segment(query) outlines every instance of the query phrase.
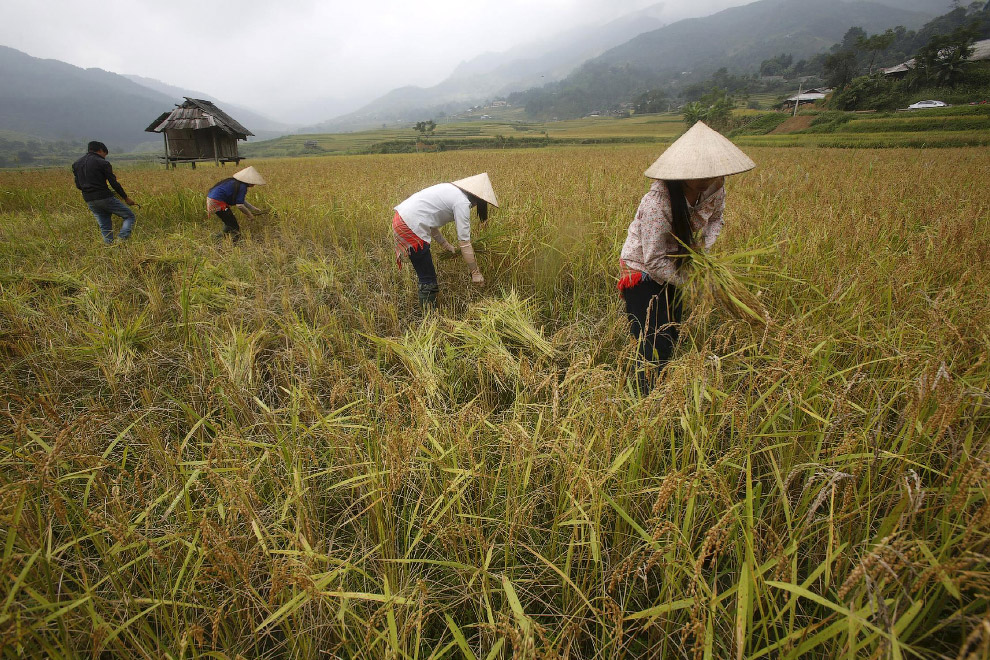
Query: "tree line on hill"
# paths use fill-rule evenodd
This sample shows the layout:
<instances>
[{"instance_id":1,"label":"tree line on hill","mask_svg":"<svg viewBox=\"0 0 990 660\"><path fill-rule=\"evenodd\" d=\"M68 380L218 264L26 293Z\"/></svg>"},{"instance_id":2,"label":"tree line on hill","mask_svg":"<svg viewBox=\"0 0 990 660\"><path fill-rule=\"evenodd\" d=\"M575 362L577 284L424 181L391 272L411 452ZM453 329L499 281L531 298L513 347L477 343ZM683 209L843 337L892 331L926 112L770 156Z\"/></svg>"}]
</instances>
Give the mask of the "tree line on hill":
<instances>
[{"instance_id":1,"label":"tree line on hill","mask_svg":"<svg viewBox=\"0 0 990 660\"><path fill-rule=\"evenodd\" d=\"M974 3L968 8L958 7L928 24L916 33L895 29L871 36L857 28L850 29L841 45L833 49L822 64L827 83L837 90L829 101L829 108L840 110L889 110L904 106L910 97L939 96L951 103L990 98L990 66L985 62L968 62L975 41L990 38L990 4ZM879 69L908 61L913 58L915 65L899 77L884 75Z\"/></svg>"},{"instance_id":2,"label":"tree line on hill","mask_svg":"<svg viewBox=\"0 0 990 660\"><path fill-rule=\"evenodd\" d=\"M49 141L30 138L20 139L16 138L0 137L0 168L10 168L47 166L63 164L73 158L77 158L86 152L86 142L67 140Z\"/></svg>"},{"instance_id":3,"label":"tree line on hill","mask_svg":"<svg viewBox=\"0 0 990 660\"><path fill-rule=\"evenodd\" d=\"M680 108L687 115L719 124L739 102L756 109L761 106L751 96L790 92L800 80L806 87L828 86L839 90L830 106L839 109L890 109L901 103L907 94L935 87L952 87L970 95L988 94L990 78L985 66L972 66L966 60L974 41L990 37L990 2L975 2L966 7L958 6L914 31L899 25L871 35L863 27L851 26L840 41L825 52L799 58L786 51L765 59L748 71L731 71L725 66L706 74L695 72L661 72L628 62L616 64L601 60L590 61L564 81L508 96L510 104L524 106L527 115L536 119L571 118L594 112L613 115L659 112ZM904 80L885 78L878 73L881 68L895 65L915 57L918 65Z\"/></svg>"}]
</instances>

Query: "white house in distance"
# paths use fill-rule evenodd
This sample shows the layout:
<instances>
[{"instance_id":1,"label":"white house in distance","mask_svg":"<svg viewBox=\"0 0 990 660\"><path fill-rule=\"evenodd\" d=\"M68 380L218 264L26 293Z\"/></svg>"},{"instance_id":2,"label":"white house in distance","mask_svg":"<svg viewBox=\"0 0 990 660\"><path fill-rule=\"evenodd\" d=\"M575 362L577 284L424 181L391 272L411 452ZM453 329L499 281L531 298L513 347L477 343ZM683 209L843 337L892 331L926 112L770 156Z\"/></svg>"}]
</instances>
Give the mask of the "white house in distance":
<instances>
[{"instance_id":1,"label":"white house in distance","mask_svg":"<svg viewBox=\"0 0 990 660\"><path fill-rule=\"evenodd\" d=\"M781 103L781 107L791 107L802 104L812 104L825 98L828 94L832 92L833 88L814 88L790 97L786 99Z\"/></svg>"}]
</instances>

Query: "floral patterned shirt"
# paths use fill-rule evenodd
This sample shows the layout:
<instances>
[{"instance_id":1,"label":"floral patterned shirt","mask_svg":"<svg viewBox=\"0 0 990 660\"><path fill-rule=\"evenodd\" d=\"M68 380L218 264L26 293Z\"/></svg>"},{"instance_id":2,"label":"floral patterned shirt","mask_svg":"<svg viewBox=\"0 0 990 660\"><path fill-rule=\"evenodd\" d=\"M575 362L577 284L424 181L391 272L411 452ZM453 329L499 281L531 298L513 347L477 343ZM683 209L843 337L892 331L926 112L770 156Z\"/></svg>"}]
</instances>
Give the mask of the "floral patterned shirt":
<instances>
[{"instance_id":1,"label":"floral patterned shirt","mask_svg":"<svg viewBox=\"0 0 990 660\"><path fill-rule=\"evenodd\" d=\"M666 183L661 180L656 180L641 201L635 217L628 229L627 237L622 249L620 263L624 272L630 269L641 271L657 282L669 282L679 286L685 283L685 275L677 270L677 259L668 256L677 253L679 245L673 234L671 205ZM719 177L702 194L695 205L688 205L690 222L693 232L700 235L706 250L713 245L723 226L723 216L725 200L724 177Z\"/></svg>"}]
</instances>

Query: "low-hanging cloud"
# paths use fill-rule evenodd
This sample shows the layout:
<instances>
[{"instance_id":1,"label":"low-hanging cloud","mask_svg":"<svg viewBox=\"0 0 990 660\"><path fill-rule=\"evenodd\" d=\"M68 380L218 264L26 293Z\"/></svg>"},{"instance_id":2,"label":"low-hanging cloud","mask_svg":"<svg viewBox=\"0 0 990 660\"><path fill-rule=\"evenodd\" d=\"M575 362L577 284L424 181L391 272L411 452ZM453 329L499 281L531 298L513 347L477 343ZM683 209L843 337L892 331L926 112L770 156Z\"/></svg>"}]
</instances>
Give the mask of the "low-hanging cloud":
<instances>
[{"instance_id":1,"label":"low-hanging cloud","mask_svg":"<svg viewBox=\"0 0 990 660\"><path fill-rule=\"evenodd\" d=\"M75 65L149 77L270 112L317 98L365 99L403 85L429 86L442 81L459 63L485 52L500 52L583 25L603 23L650 6L666 22L711 13L748 0L668 0L659 4L654 0L479 0L469 3L446 0L425 0L415 3L392 0L363 0L359 2L321 2L317 0L242 0L238 2L205 0L192 4L169 5L145 0L102 0L96 13L90 4L61 0L54 2L21 3L4 9L5 19L0 28L0 43L39 57L58 59Z\"/></svg>"}]
</instances>

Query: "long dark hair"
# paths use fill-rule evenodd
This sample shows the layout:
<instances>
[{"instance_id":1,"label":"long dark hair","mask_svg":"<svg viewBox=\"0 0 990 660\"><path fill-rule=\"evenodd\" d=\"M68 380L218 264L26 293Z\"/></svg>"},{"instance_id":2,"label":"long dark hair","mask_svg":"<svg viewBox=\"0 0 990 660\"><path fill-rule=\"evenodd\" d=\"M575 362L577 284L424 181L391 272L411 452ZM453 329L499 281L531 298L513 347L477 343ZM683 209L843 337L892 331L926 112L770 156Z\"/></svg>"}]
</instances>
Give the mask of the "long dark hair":
<instances>
[{"instance_id":1,"label":"long dark hair","mask_svg":"<svg viewBox=\"0 0 990 660\"><path fill-rule=\"evenodd\" d=\"M666 184L671 206L671 215L672 233L680 243L675 254L680 255L687 255L687 246L693 246L694 235L690 224L688 207L683 188L683 182L679 180L666 180ZM689 260L683 256L676 261L678 270Z\"/></svg>"},{"instance_id":2,"label":"long dark hair","mask_svg":"<svg viewBox=\"0 0 990 660\"><path fill-rule=\"evenodd\" d=\"M234 181L235 183L232 198L236 200L240 190L240 186L248 186L246 184L233 177L228 177L219 181L210 188L210 190L217 187L230 181Z\"/></svg>"},{"instance_id":3,"label":"long dark hair","mask_svg":"<svg viewBox=\"0 0 990 660\"><path fill-rule=\"evenodd\" d=\"M214 188L221 185L233 180L233 181L237 181L238 180L233 177L228 177L221 180L214 184L211 188Z\"/></svg>"},{"instance_id":4,"label":"long dark hair","mask_svg":"<svg viewBox=\"0 0 990 660\"><path fill-rule=\"evenodd\" d=\"M472 205L476 206L479 219L482 222L486 222L488 218L488 203L475 195L469 193L465 193Z\"/></svg>"}]
</instances>

